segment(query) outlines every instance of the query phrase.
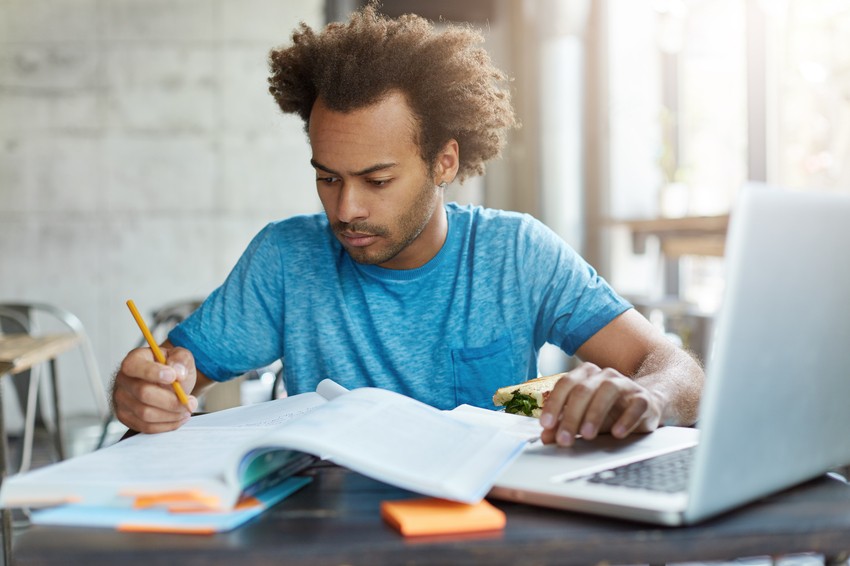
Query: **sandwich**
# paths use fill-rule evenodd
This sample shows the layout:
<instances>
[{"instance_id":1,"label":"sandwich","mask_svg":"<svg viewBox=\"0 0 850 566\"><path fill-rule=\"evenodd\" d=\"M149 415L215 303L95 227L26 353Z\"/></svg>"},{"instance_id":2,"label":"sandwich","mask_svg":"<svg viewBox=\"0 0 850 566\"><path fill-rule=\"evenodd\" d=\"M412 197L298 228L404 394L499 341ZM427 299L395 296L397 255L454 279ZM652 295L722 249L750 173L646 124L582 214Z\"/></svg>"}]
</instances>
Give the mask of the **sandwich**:
<instances>
[{"instance_id":1,"label":"sandwich","mask_svg":"<svg viewBox=\"0 0 850 566\"><path fill-rule=\"evenodd\" d=\"M493 401L496 406L504 406L505 412L535 417L539 417L542 412L542 408L555 385L562 375L554 375L536 378L519 384L503 387L497 390L493 397Z\"/></svg>"}]
</instances>

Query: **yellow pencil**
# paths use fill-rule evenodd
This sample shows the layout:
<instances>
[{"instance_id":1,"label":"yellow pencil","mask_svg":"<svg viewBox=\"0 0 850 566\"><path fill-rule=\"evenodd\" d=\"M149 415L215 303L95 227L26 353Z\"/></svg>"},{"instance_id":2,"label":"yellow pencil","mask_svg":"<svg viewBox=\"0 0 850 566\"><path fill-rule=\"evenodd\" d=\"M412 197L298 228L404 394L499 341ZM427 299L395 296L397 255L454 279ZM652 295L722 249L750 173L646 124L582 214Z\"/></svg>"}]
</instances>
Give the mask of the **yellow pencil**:
<instances>
[{"instance_id":1,"label":"yellow pencil","mask_svg":"<svg viewBox=\"0 0 850 566\"><path fill-rule=\"evenodd\" d=\"M143 334L152 351L155 358L159 363L165 365L166 360L145 322L132 300L128 300L126 303ZM181 403L185 406L189 407L189 400L179 382L175 380L171 385Z\"/></svg>"}]
</instances>

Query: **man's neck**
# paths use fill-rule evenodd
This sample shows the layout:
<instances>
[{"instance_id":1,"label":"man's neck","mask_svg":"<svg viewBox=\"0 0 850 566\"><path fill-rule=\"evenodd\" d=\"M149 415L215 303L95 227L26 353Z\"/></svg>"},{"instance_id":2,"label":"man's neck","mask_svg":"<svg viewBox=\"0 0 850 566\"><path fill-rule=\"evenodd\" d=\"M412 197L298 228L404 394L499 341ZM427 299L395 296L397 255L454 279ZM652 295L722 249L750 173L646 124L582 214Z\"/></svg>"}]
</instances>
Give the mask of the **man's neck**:
<instances>
[{"instance_id":1,"label":"man's neck","mask_svg":"<svg viewBox=\"0 0 850 566\"><path fill-rule=\"evenodd\" d=\"M390 269L413 269L423 266L436 256L442 248L447 238L448 224L446 209L442 197L436 204L434 212L422 231L413 242L392 259L379 266Z\"/></svg>"}]
</instances>

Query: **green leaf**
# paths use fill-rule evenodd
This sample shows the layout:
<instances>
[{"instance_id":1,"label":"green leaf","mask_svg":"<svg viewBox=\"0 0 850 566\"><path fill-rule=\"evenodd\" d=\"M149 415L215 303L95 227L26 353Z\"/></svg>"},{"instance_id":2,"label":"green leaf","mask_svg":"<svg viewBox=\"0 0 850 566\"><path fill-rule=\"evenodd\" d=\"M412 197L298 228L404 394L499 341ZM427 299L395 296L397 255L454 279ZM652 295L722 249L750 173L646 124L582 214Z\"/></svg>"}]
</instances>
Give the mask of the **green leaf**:
<instances>
[{"instance_id":1,"label":"green leaf","mask_svg":"<svg viewBox=\"0 0 850 566\"><path fill-rule=\"evenodd\" d=\"M505 405L505 412L516 414L523 414L527 416L532 416L532 410L539 408L539 407L535 398L529 395L522 394L517 390L513 392L513 396Z\"/></svg>"}]
</instances>

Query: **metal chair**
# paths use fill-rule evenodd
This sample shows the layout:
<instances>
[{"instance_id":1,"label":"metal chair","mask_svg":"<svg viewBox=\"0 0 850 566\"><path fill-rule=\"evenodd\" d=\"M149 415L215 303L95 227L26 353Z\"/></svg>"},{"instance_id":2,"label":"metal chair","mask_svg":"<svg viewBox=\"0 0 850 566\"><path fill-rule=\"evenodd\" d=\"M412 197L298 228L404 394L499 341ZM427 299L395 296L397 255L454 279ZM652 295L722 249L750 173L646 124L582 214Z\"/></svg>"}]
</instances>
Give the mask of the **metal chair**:
<instances>
[{"instance_id":1,"label":"metal chair","mask_svg":"<svg viewBox=\"0 0 850 566\"><path fill-rule=\"evenodd\" d=\"M149 327L152 333L159 343L163 342L167 336L168 332L176 326L196 310L202 303L204 299L189 299L168 304L153 311L152 318L149 322ZM137 348L146 345L144 338L140 338Z\"/></svg>"},{"instance_id":2,"label":"metal chair","mask_svg":"<svg viewBox=\"0 0 850 566\"><path fill-rule=\"evenodd\" d=\"M0 303L0 332L38 334L41 330L40 326L42 322L49 322L77 335L79 340L78 345L99 416L104 419L110 412L105 389L90 340L80 319L72 313L57 306L44 303L24 303ZM40 420L53 435L57 455L60 459L64 459L63 441L58 423L50 424L38 410L39 388L45 382L41 379L46 365L41 364L26 372L22 372L12 381L18 395L19 402L26 398L21 462L18 470L22 472L28 470L31 465L36 422ZM56 377L51 375L53 391L53 415L59 415Z\"/></svg>"}]
</instances>

